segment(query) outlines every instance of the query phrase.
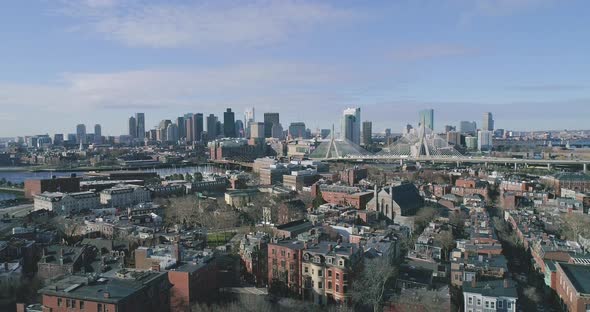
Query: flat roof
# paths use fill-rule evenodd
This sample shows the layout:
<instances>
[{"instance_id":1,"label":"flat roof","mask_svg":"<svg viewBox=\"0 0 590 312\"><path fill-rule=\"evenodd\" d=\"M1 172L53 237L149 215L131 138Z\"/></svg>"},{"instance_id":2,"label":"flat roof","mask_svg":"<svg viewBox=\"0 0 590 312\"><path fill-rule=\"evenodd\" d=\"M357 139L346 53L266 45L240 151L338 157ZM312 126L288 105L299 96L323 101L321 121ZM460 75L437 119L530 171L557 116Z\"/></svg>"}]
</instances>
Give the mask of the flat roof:
<instances>
[{"instance_id":1,"label":"flat roof","mask_svg":"<svg viewBox=\"0 0 590 312\"><path fill-rule=\"evenodd\" d=\"M568 278L579 293L584 294L590 294L590 266L574 264L559 263L558 265L560 266Z\"/></svg>"},{"instance_id":2,"label":"flat roof","mask_svg":"<svg viewBox=\"0 0 590 312\"><path fill-rule=\"evenodd\" d=\"M63 297L81 300L102 302L113 303L117 303L140 291L152 281L162 276L167 274L167 272L133 272L131 278L100 278L95 281L90 282L87 276L74 275L68 276L53 283L41 289L39 293L46 295ZM108 298L105 298L105 293L108 293Z\"/></svg>"}]
</instances>

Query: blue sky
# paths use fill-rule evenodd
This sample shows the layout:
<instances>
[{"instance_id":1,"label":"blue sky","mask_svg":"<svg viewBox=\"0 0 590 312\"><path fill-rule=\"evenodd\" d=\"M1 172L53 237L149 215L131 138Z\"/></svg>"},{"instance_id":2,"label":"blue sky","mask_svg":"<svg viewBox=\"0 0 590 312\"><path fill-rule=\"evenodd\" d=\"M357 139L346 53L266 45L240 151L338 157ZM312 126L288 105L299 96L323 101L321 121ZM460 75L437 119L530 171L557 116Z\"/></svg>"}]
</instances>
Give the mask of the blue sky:
<instances>
[{"instance_id":1,"label":"blue sky","mask_svg":"<svg viewBox=\"0 0 590 312\"><path fill-rule=\"evenodd\" d=\"M416 123L418 109L435 108L435 129L464 120L481 121L482 112L493 111L497 127L516 130L535 129L588 129L590 73L590 2L581 0L516 0L280 1L248 1L36 0L4 2L0 9L0 137L49 133L73 133L77 123L102 124L104 135L117 135L126 132L127 118L137 111L145 112L147 127L189 112L222 114L226 107L232 107L239 117L246 107L255 107L259 121L265 111L279 111L284 128L292 121L305 121L309 128L330 128L345 107L361 106L363 120L373 120L375 132L391 127L396 133L407 123Z\"/></svg>"}]
</instances>

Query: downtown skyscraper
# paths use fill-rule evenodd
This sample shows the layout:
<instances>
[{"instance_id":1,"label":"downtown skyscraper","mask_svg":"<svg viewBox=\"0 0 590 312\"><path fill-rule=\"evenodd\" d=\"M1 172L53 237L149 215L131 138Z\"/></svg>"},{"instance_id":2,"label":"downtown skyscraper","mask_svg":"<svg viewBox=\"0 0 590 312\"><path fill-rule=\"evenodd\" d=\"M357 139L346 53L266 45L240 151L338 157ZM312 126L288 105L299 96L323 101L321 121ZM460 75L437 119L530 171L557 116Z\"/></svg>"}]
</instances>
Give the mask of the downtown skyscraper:
<instances>
[{"instance_id":1,"label":"downtown skyscraper","mask_svg":"<svg viewBox=\"0 0 590 312\"><path fill-rule=\"evenodd\" d=\"M361 113L360 108L348 108L343 111L341 126L341 138L349 140L355 144L360 145L361 135Z\"/></svg>"},{"instance_id":2,"label":"downtown skyscraper","mask_svg":"<svg viewBox=\"0 0 590 312\"><path fill-rule=\"evenodd\" d=\"M224 125L223 123L224 136L228 138L232 138L236 137L235 115L232 111L231 108L227 108L225 113L224 111Z\"/></svg>"},{"instance_id":3,"label":"downtown skyscraper","mask_svg":"<svg viewBox=\"0 0 590 312\"><path fill-rule=\"evenodd\" d=\"M145 114L143 113L136 113L135 117L137 126L136 134L136 138L141 141L143 141L145 138Z\"/></svg>"},{"instance_id":4,"label":"downtown skyscraper","mask_svg":"<svg viewBox=\"0 0 590 312\"><path fill-rule=\"evenodd\" d=\"M419 112L419 123L420 129L422 125L423 126L431 130L434 130L434 110L432 109L426 109Z\"/></svg>"},{"instance_id":5,"label":"downtown skyscraper","mask_svg":"<svg viewBox=\"0 0 590 312\"><path fill-rule=\"evenodd\" d=\"M494 129L494 121L493 116L491 112L487 112L483 114L483 117L482 130L487 131L493 131Z\"/></svg>"}]
</instances>

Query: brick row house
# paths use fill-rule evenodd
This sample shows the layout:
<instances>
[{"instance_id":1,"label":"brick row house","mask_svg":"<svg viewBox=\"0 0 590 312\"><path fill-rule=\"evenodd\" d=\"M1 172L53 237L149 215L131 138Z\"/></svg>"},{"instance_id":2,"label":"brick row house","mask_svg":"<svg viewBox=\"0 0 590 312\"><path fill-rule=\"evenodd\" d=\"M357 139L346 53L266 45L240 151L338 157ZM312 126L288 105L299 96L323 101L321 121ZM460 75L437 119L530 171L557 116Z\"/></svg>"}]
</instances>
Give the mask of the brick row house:
<instances>
[{"instance_id":1,"label":"brick row house","mask_svg":"<svg viewBox=\"0 0 590 312\"><path fill-rule=\"evenodd\" d=\"M348 243L329 242L309 243L293 240L285 240L270 243L268 247L268 261L269 281L271 292L288 293L312 302L322 305L336 302L341 303L349 302L349 294L354 276L354 272L359 271L363 258L363 250L356 245Z\"/></svg>"}]
</instances>

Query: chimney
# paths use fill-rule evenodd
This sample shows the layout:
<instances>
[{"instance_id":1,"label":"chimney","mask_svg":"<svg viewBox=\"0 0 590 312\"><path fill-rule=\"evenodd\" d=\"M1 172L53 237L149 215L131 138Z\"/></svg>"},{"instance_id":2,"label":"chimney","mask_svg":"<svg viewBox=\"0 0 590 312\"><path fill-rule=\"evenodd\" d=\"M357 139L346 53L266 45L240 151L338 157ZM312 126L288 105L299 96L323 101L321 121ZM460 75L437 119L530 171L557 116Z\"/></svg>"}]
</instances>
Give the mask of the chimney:
<instances>
[{"instance_id":1,"label":"chimney","mask_svg":"<svg viewBox=\"0 0 590 312\"><path fill-rule=\"evenodd\" d=\"M330 244L328 246L328 252L331 252L333 248L333 246L334 245Z\"/></svg>"},{"instance_id":2,"label":"chimney","mask_svg":"<svg viewBox=\"0 0 590 312\"><path fill-rule=\"evenodd\" d=\"M377 184L375 184L374 189L375 206L375 211L380 211L379 206L378 189Z\"/></svg>"},{"instance_id":3,"label":"chimney","mask_svg":"<svg viewBox=\"0 0 590 312\"><path fill-rule=\"evenodd\" d=\"M469 256L468 252L466 250L463 254L465 260L468 260Z\"/></svg>"},{"instance_id":4,"label":"chimney","mask_svg":"<svg viewBox=\"0 0 590 312\"><path fill-rule=\"evenodd\" d=\"M504 280L503 287L505 288L509 288L510 286L509 280L506 278Z\"/></svg>"},{"instance_id":5,"label":"chimney","mask_svg":"<svg viewBox=\"0 0 590 312\"><path fill-rule=\"evenodd\" d=\"M474 276L471 282L471 286L472 288L476 288L477 286L477 284L476 277Z\"/></svg>"}]
</instances>

